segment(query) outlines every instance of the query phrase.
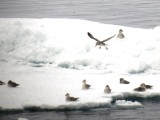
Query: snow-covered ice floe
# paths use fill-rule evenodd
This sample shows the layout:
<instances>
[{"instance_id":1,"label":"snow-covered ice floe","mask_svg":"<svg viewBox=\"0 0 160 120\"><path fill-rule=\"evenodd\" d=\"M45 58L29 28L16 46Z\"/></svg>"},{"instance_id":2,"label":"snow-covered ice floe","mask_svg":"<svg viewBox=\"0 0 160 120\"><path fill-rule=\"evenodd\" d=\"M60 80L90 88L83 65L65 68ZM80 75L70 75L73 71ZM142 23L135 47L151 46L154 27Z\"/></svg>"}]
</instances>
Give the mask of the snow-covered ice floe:
<instances>
[{"instance_id":1,"label":"snow-covered ice floe","mask_svg":"<svg viewBox=\"0 0 160 120\"><path fill-rule=\"evenodd\" d=\"M82 110L98 108L108 108L124 106L129 108L143 106L143 101L153 101L160 102L160 89L159 85L160 71L160 55L159 57L160 49L159 45L160 39L159 34L160 30L159 26L150 29L132 28L124 26L112 25L83 20L73 19L40 19L0 18L0 80L6 84L0 86L0 111L18 111L61 110ZM90 38L87 34L88 31L101 41L113 35L116 35L112 39L106 42L108 50L103 47L100 49L95 46L96 41ZM139 87L141 83L152 85L153 89L148 89L143 92L134 91L135 88ZM72 102L65 102L65 93L69 93L72 97L79 97L78 101ZM91 85L90 89L86 90L82 90L82 81L86 79L87 83ZM15 87L8 87L7 82L11 80L21 85ZM120 28L125 36L122 40L116 37ZM109 85L111 89L111 93L107 94L104 93L104 89L106 85ZM130 82L130 84L120 84L119 79L124 78Z\"/></svg>"},{"instance_id":2,"label":"snow-covered ice floe","mask_svg":"<svg viewBox=\"0 0 160 120\"><path fill-rule=\"evenodd\" d=\"M142 107L143 105L139 102L135 101L135 102L123 100L117 100L115 104L116 107L125 108L131 107L135 108L138 107Z\"/></svg>"}]
</instances>

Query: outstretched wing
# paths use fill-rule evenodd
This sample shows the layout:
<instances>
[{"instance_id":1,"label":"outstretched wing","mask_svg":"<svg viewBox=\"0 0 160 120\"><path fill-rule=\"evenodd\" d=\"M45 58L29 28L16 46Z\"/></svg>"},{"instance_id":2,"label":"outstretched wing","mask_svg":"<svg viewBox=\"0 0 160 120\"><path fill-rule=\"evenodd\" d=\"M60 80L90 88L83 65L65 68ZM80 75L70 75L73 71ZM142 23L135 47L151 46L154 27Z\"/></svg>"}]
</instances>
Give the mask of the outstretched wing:
<instances>
[{"instance_id":1,"label":"outstretched wing","mask_svg":"<svg viewBox=\"0 0 160 120\"><path fill-rule=\"evenodd\" d=\"M92 35L92 34L88 32L89 33L87 33L90 38L96 40L98 42L100 41Z\"/></svg>"},{"instance_id":2,"label":"outstretched wing","mask_svg":"<svg viewBox=\"0 0 160 120\"><path fill-rule=\"evenodd\" d=\"M112 36L102 41L103 42L105 42L113 38L115 35Z\"/></svg>"}]
</instances>

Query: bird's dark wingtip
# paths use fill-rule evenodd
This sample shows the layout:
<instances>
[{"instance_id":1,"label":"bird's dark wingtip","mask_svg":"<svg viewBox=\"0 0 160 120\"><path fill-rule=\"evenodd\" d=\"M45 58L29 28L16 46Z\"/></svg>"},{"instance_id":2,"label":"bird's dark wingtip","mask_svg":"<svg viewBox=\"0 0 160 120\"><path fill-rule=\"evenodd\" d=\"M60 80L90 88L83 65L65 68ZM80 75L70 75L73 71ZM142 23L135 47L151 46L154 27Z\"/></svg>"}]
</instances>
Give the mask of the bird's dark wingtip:
<instances>
[{"instance_id":1,"label":"bird's dark wingtip","mask_svg":"<svg viewBox=\"0 0 160 120\"><path fill-rule=\"evenodd\" d=\"M87 35L90 36L92 34L89 32L87 32Z\"/></svg>"},{"instance_id":2,"label":"bird's dark wingtip","mask_svg":"<svg viewBox=\"0 0 160 120\"><path fill-rule=\"evenodd\" d=\"M87 32L87 35L91 38L93 38L92 34L89 32Z\"/></svg>"}]
</instances>

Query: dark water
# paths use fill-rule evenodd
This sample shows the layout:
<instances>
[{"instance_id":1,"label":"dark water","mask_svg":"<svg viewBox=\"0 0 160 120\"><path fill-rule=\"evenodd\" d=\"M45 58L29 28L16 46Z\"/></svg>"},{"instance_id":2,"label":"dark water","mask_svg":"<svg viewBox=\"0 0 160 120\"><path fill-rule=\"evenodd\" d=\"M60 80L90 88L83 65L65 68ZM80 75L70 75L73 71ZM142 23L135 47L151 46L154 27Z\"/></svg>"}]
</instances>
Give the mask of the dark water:
<instances>
[{"instance_id":1,"label":"dark water","mask_svg":"<svg viewBox=\"0 0 160 120\"><path fill-rule=\"evenodd\" d=\"M109 24L114 24L133 27L148 28L152 28L160 25L160 0L101 0L45 0L0 0L0 17L3 18L73 18L90 20L104 23ZM46 112L45 111L41 112L33 112L11 113L0 113L0 120L18 120L20 117L29 119L30 120L99 120L156 120L160 120L160 104L156 102L157 103L151 102L144 103L144 108L125 109L111 108L103 108L95 109L84 111L64 111L58 112L54 111Z\"/></svg>"},{"instance_id":2,"label":"dark water","mask_svg":"<svg viewBox=\"0 0 160 120\"><path fill-rule=\"evenodd\" d=\"M160 104L156 103L145 103L143 108L127 109L109 108L102 108L85 111L68 111L54 112L56 111L48 112L28 112L16 114L6 114L0 115L0 120L18 120L18 118L25 118L29 120L159 120L160 118Z\"/></svg>"},{"instance_id":3,"label":"dark water","mask_svg":"<svg viewBox=\"0 0 160 120\"><path fill-rule=\"evenodd\" d=\"M0 17L3 18L13 18L11 17L18 18L16 17L25 18L71 18L84 19L89 20L96 21L108 24L113 24L126 26L144 28L152 28L160 25L160 1L158 0L0 0Z\"/></svg>"}]
</instances>

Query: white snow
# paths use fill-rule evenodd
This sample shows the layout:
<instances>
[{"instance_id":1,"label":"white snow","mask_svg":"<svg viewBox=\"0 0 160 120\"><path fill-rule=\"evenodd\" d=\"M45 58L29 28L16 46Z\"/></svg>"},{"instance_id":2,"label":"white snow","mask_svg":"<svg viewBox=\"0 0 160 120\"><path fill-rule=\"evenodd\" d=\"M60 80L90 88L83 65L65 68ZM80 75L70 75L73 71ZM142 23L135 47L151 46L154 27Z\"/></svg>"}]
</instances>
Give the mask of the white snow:
<instances>
[{"instance_id":1,"label":"white snow","mask_svg":"<svg viewBox=\"0 0 160 120\"><path fill-rule=\"evenodd\" d=\"M127 94L134 95L139 95L143 97L160 94L159 82L160 72L160 54L160 35L159 37L160 30L160 26L150 29L132 28L124 26L110 25L89 21L74 19L24 19L0 18L0 80L5 82L6 84L0 87L0 109L21 109L35 106L36 107L52 109L80 109L102 107L109 105L110 106L114 96L122 96ZM100 49L95 47L95 41L91 39L87 36L87 32L92 33L97 38L101 40L118 33L119 29L123 29L125 37L124 39L119 39L115 37L107 42L109 51L104 48ZM153 89L142 92L136 92L132 90L137 87L142 83L144 83L153 85ZM72 96L81 98L76 102L65 102L65 93L69 93ZM82 79L86 79L88 84L92 84L91 89L87 90L81 90ZM8 80L12 80L20 84L20 86L16 88L9 88L7 85ZM128 85L119 84L119 78L123 77L131 83ZM105 94L103 91L107 83L113 91L109 94ZM117 101L116 104L120 104L122 102L126 105L135 105L139 102Z\"/></svg>"},{"instance_id":2,"label":"white snow","mask_svg":"<svg viewBox=\"0 0 160 120\"><path fill-rule=\"evenodd\" d=\"M128 101L122 100L117 100L115 104L116 106L123 107L136 107L134 106L139 107L137 106L141 107L143 105L141 103L137 102Z\"/></svg>"}]
</instances>

